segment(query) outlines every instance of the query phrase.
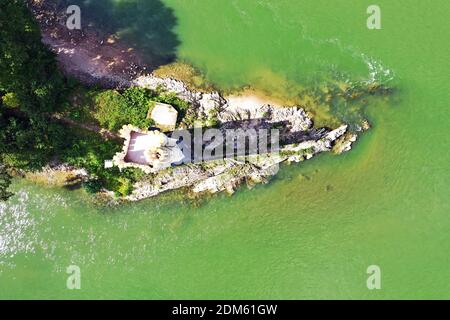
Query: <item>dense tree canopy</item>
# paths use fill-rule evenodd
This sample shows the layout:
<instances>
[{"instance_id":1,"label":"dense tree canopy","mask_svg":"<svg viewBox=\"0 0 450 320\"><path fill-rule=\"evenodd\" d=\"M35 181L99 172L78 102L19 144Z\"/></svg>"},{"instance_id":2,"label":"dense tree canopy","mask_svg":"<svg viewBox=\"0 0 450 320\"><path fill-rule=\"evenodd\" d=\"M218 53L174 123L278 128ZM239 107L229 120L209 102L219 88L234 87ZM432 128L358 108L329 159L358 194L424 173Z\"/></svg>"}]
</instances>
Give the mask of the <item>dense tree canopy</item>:
<instances>
[{"instance_id":1,"label":"dense tree canopy","mask_svg":"<svg viewBox=\"0 0 450 320\"><path fill-rule=\"evenodd\" d=\"M26 6L25 1L19 0L0 0L0 145L1 172L0 193L2 200L11 194L6 191L10 181L7 174L5 165L15 168L24 169L38 169L48 161L52 155L58 140L50 141L52 136L58 136L55 131L59 129L49 124L47 114L59 109L64 99L66 88L64 77L58 72L55 56L41 42L41 37L39 27Z\"/></svg>"},{"instance_id":2,"label":"dense tree canopy","mask_svg":"<svg viewBox=\"0 0 450 320\"><path fill-rule=\"evenodd\" d=\"M41 34L37 23L32 17L24 1L20 0L0 0L0 90L6 98L14 98L15 104L20 106L21 110L27 113L32 118L41 119L44 114L58 109L61 105L65 90L64 78L58 70L54 55L41 42Z\"/></svg>"}]
</instances>

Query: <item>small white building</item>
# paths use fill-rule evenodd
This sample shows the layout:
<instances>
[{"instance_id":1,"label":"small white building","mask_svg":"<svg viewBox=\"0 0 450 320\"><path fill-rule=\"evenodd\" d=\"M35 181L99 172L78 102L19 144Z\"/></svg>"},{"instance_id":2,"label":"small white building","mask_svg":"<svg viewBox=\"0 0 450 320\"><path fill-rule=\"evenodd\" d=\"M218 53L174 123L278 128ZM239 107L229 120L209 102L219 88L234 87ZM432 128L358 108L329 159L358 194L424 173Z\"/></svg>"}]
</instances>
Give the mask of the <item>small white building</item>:
<instances>
[{"instance_id":1,"label":"small white building","mask_svg":"<svg viewBox=\"0 0 450 320\"><path fill-rule=\"evenodd\" d=\"M154 106L149 110L148 118L152 119L155 123L155 126L159 128L164 131L171 131L175 130L178 116L178 112L172 105L156 102Z\"/></svg>"},{"instance_id":2,"label":"small white building","mask_svg":"<svg viewBox=\"0 0 450 320\"><path fill-rule=\"evenodd\" d=\"M111 168L114 167L114 164L112 160L105 160L104 165L105 169Z\"/></svg>"}]
</instances>

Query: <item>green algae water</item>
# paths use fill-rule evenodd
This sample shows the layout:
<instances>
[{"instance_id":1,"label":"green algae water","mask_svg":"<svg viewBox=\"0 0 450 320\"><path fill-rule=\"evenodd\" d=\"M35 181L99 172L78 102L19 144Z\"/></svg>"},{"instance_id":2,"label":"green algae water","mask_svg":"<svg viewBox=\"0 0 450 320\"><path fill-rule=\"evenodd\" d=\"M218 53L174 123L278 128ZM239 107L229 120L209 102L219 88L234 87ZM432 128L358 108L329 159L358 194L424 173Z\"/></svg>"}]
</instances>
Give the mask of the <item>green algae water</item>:
<instances>
[{"instance_id":1,"label":"green algae water","mask_svg":"<svg viewBox=\"0 0 450 320\"><path fill-rule=\"evenodd\" d=\"M392 99L373 102L367 111L373 128L363 135L352 151L341 156L323 155L298 165L284 166L271 183L249 190L242 188L232 197L219 195L205 201L198 207L186 200L165 196L115 208L101 208L92 204L84 192L41 187L20 181L15 184L16 195L8 203L0 205L0 298L149 298L153 299L232 298L352 298L384 299L391 298L450 298L450 210L449 95L449 1L436 0L431 3L416 0L376 1L382 12L382 30L368 30L366 9L374 1L212 0L168 0L164 3L174 10L177 20L176 33L180 41L178 57L196 66L221 88L227 89L251 84L271 92L293 95L299 87L312 84L334 73L343 78L386 81L396 89ZM382 290L367 290L367 269L369 265L379 265L382 275ZM66 267L77 264L81 270L81 290L67 290Z\"/></svg>"}]
</instances>

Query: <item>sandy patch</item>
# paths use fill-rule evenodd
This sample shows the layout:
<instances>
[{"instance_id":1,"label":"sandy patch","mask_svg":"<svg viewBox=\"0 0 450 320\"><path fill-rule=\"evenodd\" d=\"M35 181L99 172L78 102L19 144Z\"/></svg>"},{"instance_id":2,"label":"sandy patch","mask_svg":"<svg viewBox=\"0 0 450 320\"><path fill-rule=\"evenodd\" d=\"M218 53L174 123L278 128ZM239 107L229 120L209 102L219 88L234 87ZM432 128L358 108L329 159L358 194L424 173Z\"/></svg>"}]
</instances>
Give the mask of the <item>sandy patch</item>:
<instances>
[{"instance_id":1,"label":"sandy patch","mask_svg":"<svg viewBox=\"0 0 450 320\"><path fill-rule=\"evenodd\" d=\"M237 108L253 110L257 109L264 105L270 105L274 107L280 107L292 106L289 104L284 102L280 99L275 98L268 95L262 92L252 89L248 89L225 97L229 108L233 109Z\"/></svg>"}]
</instances>

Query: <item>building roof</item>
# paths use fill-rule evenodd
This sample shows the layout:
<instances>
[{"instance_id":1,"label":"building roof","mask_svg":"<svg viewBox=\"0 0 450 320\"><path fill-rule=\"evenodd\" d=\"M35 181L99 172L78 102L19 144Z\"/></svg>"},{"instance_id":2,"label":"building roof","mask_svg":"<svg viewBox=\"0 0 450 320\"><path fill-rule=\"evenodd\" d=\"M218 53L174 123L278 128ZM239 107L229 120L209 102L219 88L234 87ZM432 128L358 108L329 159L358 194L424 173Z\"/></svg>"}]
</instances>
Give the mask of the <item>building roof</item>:
<instances>
[{"instance_id":1,"label":"building roof","mask_svg":"<svg viewBox=\"0 0 450 320\"><path fill-rule=\"evenodd\" d=\"M133 167L142 169L145 173L153 173L168 167L183 160L184 156L183 152L177 144L177 140L169 138L163 133L156 130L146 130L140 129L131 125L126 125L120 131L120 136L125 139L124 145L122 151L116 154L113 159L113 164L121 168Z\"/></svg>"},{"instance_id":2,"label":"building roof","mask_svg":"<svg viewBox=\"0 0 450 320\"><path fill-rule=\"evenodd\" d=\"M152 119L155 123L155 126L159 128L164 131L171 131L175 130L177 122L178 115L178 111L171 105L158 102L155 102L154 106L151 107L149 111L148 118Z\"/></svg>"}]
</instances>

